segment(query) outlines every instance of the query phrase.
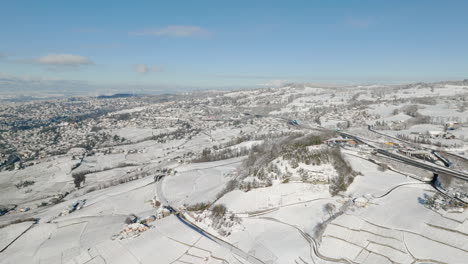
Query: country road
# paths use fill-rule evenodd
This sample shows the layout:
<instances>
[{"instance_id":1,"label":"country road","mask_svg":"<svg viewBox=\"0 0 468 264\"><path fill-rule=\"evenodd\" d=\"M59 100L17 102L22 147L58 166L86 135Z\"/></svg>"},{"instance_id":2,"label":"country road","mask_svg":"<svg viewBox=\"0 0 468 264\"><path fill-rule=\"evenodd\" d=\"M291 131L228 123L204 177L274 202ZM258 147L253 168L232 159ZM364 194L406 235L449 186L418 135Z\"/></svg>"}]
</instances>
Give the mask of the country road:
<instances>
[{"instance_id":1,"label":"country road","mask_svg":"<svg viewBox=\"0 0 468 264\"><path fill-rule=\"evenodd\" d=\"M178 209L171 206L171 205L165 196L163 190L164 180L164 176L157 181L156 188L156 193L162 205L170 210L174 214L176 215L178 220L183 224L194 231L214 242L223 247L227 249L234 254L240 257L249 263L254 264L265 264L264 262L231 244L223 240L201 228L196 225L189 220L187 218L182 211Z\"/></svg>"}]
</instances>

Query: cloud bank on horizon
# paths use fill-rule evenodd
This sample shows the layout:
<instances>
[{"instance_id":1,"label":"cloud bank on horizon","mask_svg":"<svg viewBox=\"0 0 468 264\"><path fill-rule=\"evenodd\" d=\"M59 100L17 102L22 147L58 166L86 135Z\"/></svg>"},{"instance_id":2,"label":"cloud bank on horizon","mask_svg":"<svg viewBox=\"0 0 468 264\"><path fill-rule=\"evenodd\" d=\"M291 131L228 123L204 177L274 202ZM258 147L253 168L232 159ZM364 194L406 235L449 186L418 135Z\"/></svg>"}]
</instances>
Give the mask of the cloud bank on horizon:
<instances>
[{"instance_id":1,"label":"cloud bank on horizon","mask_svg":"<svg viewBox=\"0 0 468 264\"><path fill-rule=\"evenodd\" d=\"M89 65L94 64L90 59L83 56L76 55L70 54L49 54L35 59L35 62L40 64L47 65L51 65L60 66L58 65L72 66Z\"/></svg>"}]
</instances>

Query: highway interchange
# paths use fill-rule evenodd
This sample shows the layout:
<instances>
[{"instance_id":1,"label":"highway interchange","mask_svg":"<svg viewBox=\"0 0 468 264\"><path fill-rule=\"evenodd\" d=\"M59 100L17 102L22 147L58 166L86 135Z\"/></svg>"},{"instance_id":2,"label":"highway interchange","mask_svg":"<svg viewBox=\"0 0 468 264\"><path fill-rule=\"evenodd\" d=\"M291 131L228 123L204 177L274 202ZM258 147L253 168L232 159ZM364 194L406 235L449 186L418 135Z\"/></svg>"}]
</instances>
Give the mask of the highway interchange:
<instances>
[{"instance_id":1,"label":"highway interchange","mask_svg":"<svg viewBox=\"0 0 468 264\"><path fill-rule=\"evenodd\" d=\"M466 181L468 180L468 174L434 164L429 164L425 162L421 162L377 147L367 141L373 142L371 140L367 140L363 138L347 132L333 130L322 127L313 127L304 125L300 123L295 125L307 129L331 133L336 133L344 138L349 138L354 140L360 144L364 144L372 148L374 152L388 157L403 163L409 165L433 172L434 174L443 173L456 178ZM186 217L183 210L173 207L164 195L163 184L164 186L164 176L155 178L156 184L156 193L162 205L175 215L180 222L189 228L212 241L225 248L245 261L252 264L266 264L263 261L203 229L195 224ZM316 242L310 235L306 234L301 230L299 230L309 244L316 257L329 261L345 263L352 263L346 259L331 259L325 256L322 256L318 250ZM431 181L430 184L438 192L447 197L454 198L466 204L466 202L460 199L448 195ZM279 117L280 119L287 120L287 119ZM368 130L377 133L371 129ZM423 184L428 182L422 181Z\"/></svg>"}]
</instances>

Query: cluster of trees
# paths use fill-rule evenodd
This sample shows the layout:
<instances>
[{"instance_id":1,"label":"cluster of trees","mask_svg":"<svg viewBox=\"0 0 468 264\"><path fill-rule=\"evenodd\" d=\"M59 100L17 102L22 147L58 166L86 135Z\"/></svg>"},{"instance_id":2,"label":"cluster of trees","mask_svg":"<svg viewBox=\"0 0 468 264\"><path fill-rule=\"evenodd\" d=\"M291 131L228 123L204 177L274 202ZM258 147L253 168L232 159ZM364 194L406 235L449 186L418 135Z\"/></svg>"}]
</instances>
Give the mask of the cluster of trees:
<instances>
[{"instance_id":1,"label":"cluster of trees","mask_svg":"<svg viewBox=\"0 0 468 264\"><path fill-rule=\"evenodd\" d=\"M218 145L213 147L215 150L230 147L241 143L252 140L256 140L257 139L253 139L252 136L248 135L241 135L243 136L236 137L227 142L223 144Z\"/></svg>"},{"instance_id":2,"label":"cluster of trees","mask_svg":"<svg viewBox=\"0 0 468 264\"><path fill-rule=\"evenodd\" d=\"M115 179L96 185L90 187L85 190L85 193L89 193L94 191L99 190L126 183L132 181L152 175L152 173L145 171L139 173L117 179Z\"/></svg>"},{"instance_id":3,"label":"cluster of trees","mask_svg":"<svg viewBox=\"0 0 468 264\"><path fill-rule=\"evenodd\" d=\"M407 135L401 134L397 134L397 137L403 140L415 143L422 144L432 145L437 147L456 148L460 147L464 144L459 144L455 143L451 144L444 144L441 142L440 141L434 142L426 138L418 136L419 137L411 137Z\"/></svg>"},{"instance_id":4,"label":"cluster of trees","mask_svg":"<svg viewBox=\"0 0 468 264\"><path fill-rule=\"evenodd\" d=\"M420 144L431 144L431 141L429 139L421 137L411 137L405 134L397 134L396 137L403 140Z\"/></svg>"},{"instance_id":5,"label":"cluster of trees","mask_svg":"<svg viewBox=\"0 0 468 264\"><path fill-rule=\"evenodd\" d=\"M185 204L185 209L189 211L203 211L209 207L210 205L210 204L205 202L201 202L199 203L198 203L190 205Z\"/></svg>"},{"instance_id":6,"label":"cluster of trees","mask_svg":"<svg viewBox=\"0 0 468 264\"><path fill-rule=\"evenodd\" d=\"M148 138L146 138L134 143L143 142L149 140L153 140L158 142L159 143L166 143L168 139L169 140L174 139L181 139L185 137L186 135L191 134L198 134L200 130L199 129L195 129L190 126L190 127L185 126L185 128L181 128L169 133L162 133L155 135L152 136Z\"/></svg>"},{"instance_id":7,"label":"cluster of trees","mask_svg":"<svg viewBox=\"0 0 468 264\"><path fill-rule=\"evenodd\" d=\"M240 148L227 148L217 151L210 148L206 148L202 151L201 156L197 157L191 161L195 163L215 161L228 159L247 155L249 153L249 149L246 147L242 147Z\"/></svg>"},{"instance_id":8,"label":"cluster of trees","mask_svg":"<svg viewBox=\"0 0 468 264\"><path fill-rule=\"evenodd\" d=\"M434 97L421 97L419 98L413 98L409 101L411 101L411 103L416 104L435 105L437 104L437 99Z\"/></svg>"},{"instance_id":9,"label":"cluster of trees","mask_svg":"<svg viewBox=\"0 0 468 264\"><path fill-rule=\"evenodd\" d=\"M462 122L468 123L468 117L464 119L459 117L459 116L444 117L440 116L432 116L430 119L430 123L433 124L444 125L449 122L457 122L464 123Z\"/></svg>"},{"instance_id":10,"label":"cluster of trees","mask_svg":"<svg viewBox=\"0 0 468 264\"><path fill-rule=\"evenodd\" d=\"M205 148L199 156L191 161L197 163L202 162L206 162L222 160L243 156L252 154L252 152L258 152L259 149L265 146L255 145L251 148L246 147L234 148L230 148L243 142L255 140L265 140L268 142L272 142L276 137L272 135L263 134L261 135L244 135L233 139L223 144L213 146L213 148ZM307 145L319 144L323 141L318 140L320 139L310 137L312 138L305 138L301 144L309 144ZM303 134L295 132L290 132L288 133L283 133L278 136L282 137L297 137ZM307 140L312 142L306 142ZM315 140L315 142L311 141Z\"/></svg>"},{"instance_id":11,"label":"cluster of trees","mask_svg":"<svg viewBox=\"0 0 468 264\"><path fill-rule=\"evenodd\" d=\"M416 116L409 119L405 121L405 128L407 128L415 125L422 124L427 124L431 123L431 117L429 116L422 115L418 113Z\"/></svg>"},{"instance_id":12,"label":"cluster of trees","mask_svg":"<svg viewBox=\"0 0 468 264\"><path fill-rule=\"evenodd\" d=\"M428 208L437 210L439 209L448 210L454 208L467 208L467 205L459 201L449 197L444 197L438 193L431 195L424 194L424 199L420 199L424 205Z\"/></svg>"},{"instance_id":13,"label":"cluster of trees","mask_svg":"<svg viewBox=\"0 0 468 264\"><path fill-rule=\"evenodd\" d=\"M270 162L279 157L285 153L286 149L291 148L292 150L292 143L301 136L298 134L296 135L292 135L282 139L276 141L266 140L263 144L254 146L250 151L248 158L244 162L242 167L244 170L240 177L246 177L253 174L254 176L258 174L260 170L265 168Z\"/></svg>"},{"instance_id":14,"label":"cluster of trees","mask_svg":"<svg viewBox=\"0 0 468 264\"><path fill-rule=\"evenodd\" d=\"M327 151L330 158L331 163L337 172L338 176L331 180L329 190L332 195L336 195L340 192L346 191L348 187L353 181L355 177L361 173L354 171L347 161L344 158L341 153L340 148L334 148Z\"/></svg>"},{"instance_id":15,"label":"cluster of trees","mask_svg":"<svg viewBox=\"0 0 468 264\"><path fill-rule=\"evenodd\" d=\"M225 205L223 204L216 204L218 205L214 205L211 209L211 213L210 217L212 221L211 225L222 236L229 236L231 233L230 228L235 224L240 222L240 219L234 216L236 215L233 214L227 215L227 209Z\"/></svg>"},{"instance_id":16,"label":"cluster of trees","mask_svg":"<svg viewBox=\"0 0 468 264\"><path fill-rule=\"evenodd\" d=\"M227 210L226 206L223 204L218 204L214 206L213 207L211 211L212 211L212 216L215 217L222 217L226 214Z\"/></svg>"},{"instance_id":17,"label":"cluster of trees","mask_svg":"<svg viewBox=\"0 0 468 264\"><path fill-rule=\"evenodd\" d=\"M407 115L412 117L416 117L419 115L418 110L419 109L418 105L413 104L411 105L407 105L403 106L399 109L395 109L393 110L393 114L396 115L400 113L403 113Z\"/></svg>"},{"instance_id":18,"label":"cluster of trees","mask_svg":"<svg viewBox=\"0 0 468 264\"><path fill-rule=\"evenodd\" d=\"M223 196L227 193L236 189L239 187L239 182L236 177L235 179L231 179L226 185L223 190L218 193L216 197L216 200L220 199Z\"/></svg>"},{"instance_id":19,"label":"cluster of trees","mask_svg":"<svg viewBox=\"0 0 468 264\"><path fill-rule=\"evenodd\" d=\"M25 222L29 222L29 221L37 223L39 220L39 218L35 218L30 217L26 218L22 218L11 221L7 223L2 224L0 225L0 229L1 229L10 225L12 225L21 223ZM2 215L1 213L0 215Z\"/></svg>"},{"instance_id":20,"label":"cluster of trees","mask_svg":"<svg viewBox=\"0 0 468 264\"><path fill-rule=\"evenodd\" d=\"M324 213L328 213L328 218L324 221L316 225L313 232L315 239L319 241L320 243L323 234L328 224L330 223L338 217L344 214L344 213L349 207L352 203L351 201L348 201L339 208L337 209L335 205L331 203L328 203L324 205L322 209L323 209Z\"/></svg>"},{"instance_id":21,"label":"cluster of trees","mask_svg":"<svg viewBox=\"0 0 468 264\"><path fill-rule=\"evenodd\" d=\"M24 188L29 186L34 185L35 181L25 180L27 181L20 181L19 183L15 184L15 187L18 189Z\"/></svg>"},{"instance_id":22,"label":"cluster of trees","mask_svg":"<svg viewBox=\"0 0 468 264\"><path fill-rule=\"evenodd\" d=\"M72 173L72 176L74 180L75 187L78 188L81 186L81 183L84 183L86 178L86 175L90 173L92 173L92 171L88 170L87 171L83 171L77 172Z\"/></svg>"},{"instance_id":23,"label":"cluster of trees","mask_svg":"<svg viewBox=\"0 0 468 264\"><path fill-rule=\"evenodd\" d=\"M394 124L396 123L388 124L387 122L383 121L376 121L374 125L374 128L378 130L399 130L406 129L412 126L420 124L427 124L431 123L431 117L429 116L422 115L417 112L413 114L411 111L409 112L410 116L414 116L401 123ZM394 113L394 114L398 114L400 110L396 109L395 108Z\"/></svg>"},{"instance_id":24,"label":"cluster of trees","mask_svg":"<svg viewBox=\"0 0 468 264\"><path fill-rule=\"evenodd\" d=\"M235 188L243 189L247 191L252 188L263 187L271 185L273 179L278 179L283 180L292 175L287 171L281 171L277 164L271 162L277 158L281 157L290 163L292 168L297 168L300 163L311 165L318 165L327 163L332 164L339 176L331 180L330 185L330 191L333 196L341 191L345 191L358 173L353 170L349 164L343 157L339 148L315 150L309 150L309 146L321 144L332 135L318 134L310 134L305 136L295 135L273 142L267 141L263 144L254 147L250 150L248 158L244 161L239 172L239 179L243 179L249 176L253 176L255 180L247 182L238 182L237 180L229 184L230 188L225 189L228 191Z\"/></svg>"}]
</instances>

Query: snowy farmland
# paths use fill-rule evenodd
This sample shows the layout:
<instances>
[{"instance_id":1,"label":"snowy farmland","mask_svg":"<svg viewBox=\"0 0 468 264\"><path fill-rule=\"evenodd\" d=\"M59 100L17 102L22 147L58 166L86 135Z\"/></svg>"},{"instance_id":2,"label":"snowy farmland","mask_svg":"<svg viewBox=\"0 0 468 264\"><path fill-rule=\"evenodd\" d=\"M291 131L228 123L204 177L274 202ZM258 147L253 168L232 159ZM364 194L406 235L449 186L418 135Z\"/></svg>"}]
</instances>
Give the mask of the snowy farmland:
<instances>
[{"instance_id":1,"label":"snowy farmland","mask_svg":"<svg viewBox=\"0 0 468 264\"><path fill-rule=\"evenodd\" d=\"M5 146L0 163L0 263L159 263L272 264L295 263L465 263L468 258L467 236L468 174L468 83L463 81L424 84L345 86L322 86L315 84L289 84L282 87L236 91L213 91L161 97L148 96L100 101L83 98L85 103L99 107L120 105L111 111L72 123L52 123L40 128L3 132L0 143ZM34 119L28 113L46 115L44 111L26 111L22 119ZM53 101L64 109L69 101ZM7 113L15 112L13 104L5 108ZM41 119L51 119L57 110L52 108L50 116ZM21 107L41 107L34 104Z\"/></svg>"}]
</instances>

